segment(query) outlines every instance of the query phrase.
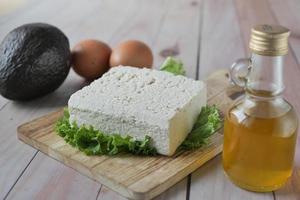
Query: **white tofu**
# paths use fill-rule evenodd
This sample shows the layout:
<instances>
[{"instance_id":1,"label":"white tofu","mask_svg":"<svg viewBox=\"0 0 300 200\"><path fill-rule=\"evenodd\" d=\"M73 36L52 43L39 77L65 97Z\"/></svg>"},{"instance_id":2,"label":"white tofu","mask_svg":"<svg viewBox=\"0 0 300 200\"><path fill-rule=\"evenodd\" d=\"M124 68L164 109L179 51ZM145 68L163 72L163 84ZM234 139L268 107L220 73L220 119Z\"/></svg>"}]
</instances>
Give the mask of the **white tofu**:
<instances>
[{"instance_id":1,"label":"white tofu","mask_svg":"<svg viewBox=\"0 0 300 200\"><path fill-rule=\"evenodd\" d=\"M120 66L113 68L101 77L82 89L73 94L70 98L68 104L70 115L70 121L75 121L79 125L90 125L99 130L107 134L114 134L129 135L138 140L143 140L146 135L150 136L153 140L153 144L159 153L165 155L172 155L183 141L191 130L202 107L206 105L206 86L202 81L198 81L182 76L176 76L170 73L156 70Z\"/></svg>"}]
</instances>

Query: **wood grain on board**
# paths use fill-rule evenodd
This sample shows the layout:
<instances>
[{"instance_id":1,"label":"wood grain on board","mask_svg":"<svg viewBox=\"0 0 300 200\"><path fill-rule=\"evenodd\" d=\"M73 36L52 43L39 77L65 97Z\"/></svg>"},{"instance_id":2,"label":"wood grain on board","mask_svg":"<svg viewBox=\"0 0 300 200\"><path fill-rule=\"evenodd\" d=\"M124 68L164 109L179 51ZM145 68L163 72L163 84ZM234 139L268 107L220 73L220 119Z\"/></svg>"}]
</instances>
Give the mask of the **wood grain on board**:
<instances>
[{"instance_id":1,"label":"wood grain on board","mask_svg":"<svg viewBox=\"0 0 300 200\"><path fill-rule=\"evenodd\" d=\"M147 157L143 157L128 155L123 155L111 157L107 156L87 156L65 143L63 139L55 133L54 128L56 122L63 115L61 110L22 125L18 129L18 135L19 139L76 170L130 199L150 199L158 195L166 190L203 164L221 152L223 135L219 133L214 134L207 145L199 150L182 152L172 157L161 156ZM218 71L207 79L208 97L209 104L216 104L223 113L232 102L231 95L237 93L229 83L227 71Z\"/></svg>"}]
</instances>

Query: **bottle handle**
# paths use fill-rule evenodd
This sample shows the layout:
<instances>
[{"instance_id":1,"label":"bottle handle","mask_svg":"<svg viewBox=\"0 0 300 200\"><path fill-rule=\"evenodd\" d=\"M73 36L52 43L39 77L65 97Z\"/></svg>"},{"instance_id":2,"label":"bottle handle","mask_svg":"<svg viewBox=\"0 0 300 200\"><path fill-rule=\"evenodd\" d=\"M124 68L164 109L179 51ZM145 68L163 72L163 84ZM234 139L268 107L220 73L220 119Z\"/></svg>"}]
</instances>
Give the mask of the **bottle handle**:
<instances>
[{"instance_id":1,"label":"bottle handle","mask_svg":"<svg viewBox=\"0 0 300 200\"><path fill-rule=\"evenodd\" d=\"M249 58L241 58L243 59L238 59L237 61L233 63L230 69L229 73L231 81L236 85L240 87L245 87L247 83L248 77L251 67L251 59Z\"/></svg>"}]
</instances>

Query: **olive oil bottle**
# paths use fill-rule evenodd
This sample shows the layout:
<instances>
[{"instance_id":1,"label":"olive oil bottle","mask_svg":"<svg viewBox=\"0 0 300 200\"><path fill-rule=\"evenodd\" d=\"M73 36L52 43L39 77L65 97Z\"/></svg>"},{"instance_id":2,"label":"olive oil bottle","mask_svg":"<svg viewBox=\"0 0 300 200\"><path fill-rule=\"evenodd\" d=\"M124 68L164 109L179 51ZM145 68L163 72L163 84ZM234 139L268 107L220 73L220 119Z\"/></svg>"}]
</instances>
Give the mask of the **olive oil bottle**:
<instances>
[{"instance_id":1,"label":"olive oil bottle","mask_svg":"<svg viewBox=\"0 0 300 200\"><path fill-rule=\"evenodd\" d=\"M298 121L296 114L292 106L281 96L284 89L282 72L284 68L284 58L288 51L288 42L289 30L281 26L267 25L258 25L251 30L250 49L252 54L250 59L241 59L234 63L231 69L230 73L232 81L239 86L244 87L245 91L245 95L236 101L227 112L225 117L224 134L223 159L223 167L226 174L230 179L234 183L242 188L253 191L264 192L275 190L281 187L287 180L291 176L296 145Z\"/></svg>"}]
</instances>

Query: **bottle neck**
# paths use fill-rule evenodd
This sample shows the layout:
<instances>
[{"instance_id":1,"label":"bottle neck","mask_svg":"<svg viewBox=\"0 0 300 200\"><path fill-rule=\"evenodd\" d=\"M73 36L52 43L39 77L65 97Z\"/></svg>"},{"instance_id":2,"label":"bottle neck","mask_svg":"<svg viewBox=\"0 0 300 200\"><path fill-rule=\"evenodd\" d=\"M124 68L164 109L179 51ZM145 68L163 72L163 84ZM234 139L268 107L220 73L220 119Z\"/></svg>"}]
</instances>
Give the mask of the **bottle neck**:
<instances>
[{"instance_id":1,"label":"bottle neck","mask_svg":"<svg viewBox=\"0 0 300 200\"><path fill-rule=\"evenodd\" d=\"M272 97L280 95L284 91L283 74L284 56L264 56L253 53L251 57L251 64L249 74L247 79L246 88L246 92L250 95L265 97Z\"/></svg>"}]
</instances>

